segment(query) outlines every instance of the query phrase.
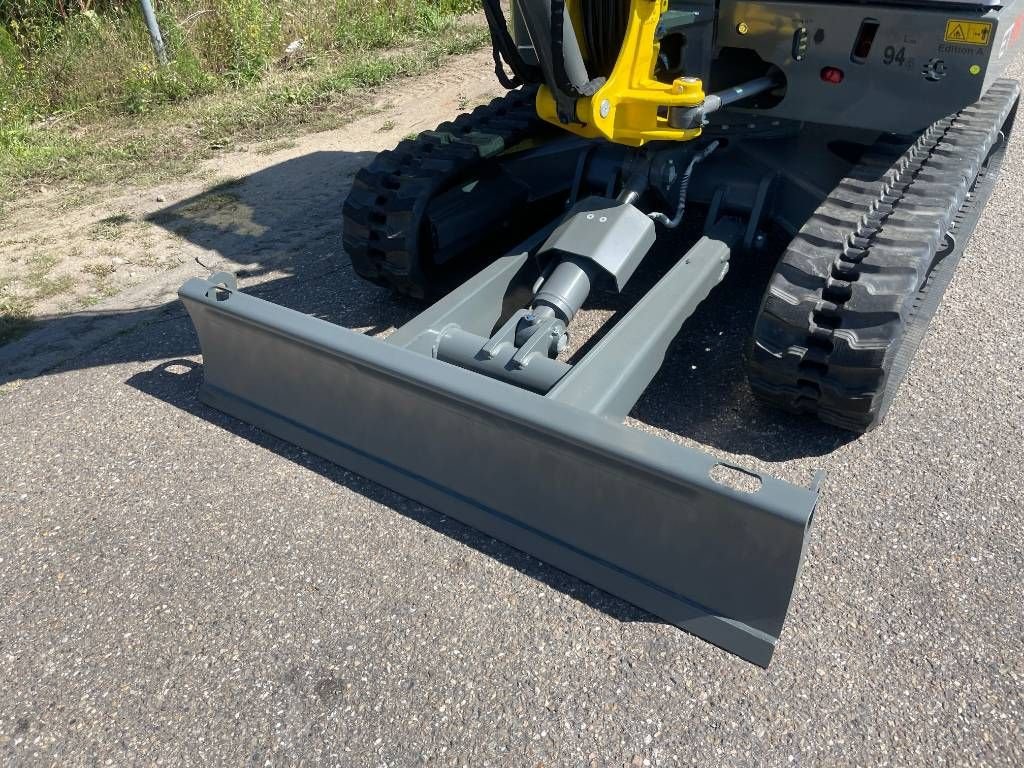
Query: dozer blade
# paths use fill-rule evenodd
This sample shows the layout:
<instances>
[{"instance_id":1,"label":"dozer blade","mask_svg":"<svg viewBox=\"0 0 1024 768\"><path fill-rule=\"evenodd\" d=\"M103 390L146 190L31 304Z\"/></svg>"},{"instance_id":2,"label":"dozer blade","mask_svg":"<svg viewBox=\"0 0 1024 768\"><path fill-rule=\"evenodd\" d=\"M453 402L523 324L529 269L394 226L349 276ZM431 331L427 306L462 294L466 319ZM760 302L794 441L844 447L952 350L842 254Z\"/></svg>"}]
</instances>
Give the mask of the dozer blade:
<instances>
[{"instance_id":1,"label":"dozer blade","mask_svg":"<svg viewBox=\"0 0 1024 768\"><path fill-rule=\"evenodd\" d=\"M197 330L203 353L205 379L200 396L205 403L352 470L526 552L752 662L768 665L788 609L817 496L817 487L806 489L764 476L759 489L750 494L716 482L710 474L719 462L711 456L626 427L608 418L215 284L215 278L188 281L179 291Z\"/></svg>"}]
</instances>

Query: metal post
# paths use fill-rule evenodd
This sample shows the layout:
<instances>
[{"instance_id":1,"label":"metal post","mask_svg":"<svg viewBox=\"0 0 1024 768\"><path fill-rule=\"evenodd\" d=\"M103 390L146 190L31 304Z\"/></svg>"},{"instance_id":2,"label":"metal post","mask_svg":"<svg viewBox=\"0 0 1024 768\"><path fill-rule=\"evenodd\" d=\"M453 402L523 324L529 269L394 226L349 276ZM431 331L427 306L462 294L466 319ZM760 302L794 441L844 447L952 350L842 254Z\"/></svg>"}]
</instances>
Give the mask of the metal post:
<instances>
[{"instance_id":1,"label":"metal post","mask_svg":"<svg viewBox=\"0 0 1024 768\"><path fill-rule=\"evenodd\" d=\"M151 38L155 54L160 64L164 66L168 65L168 59L163 39L151 0L140 0L140 2L145 19Z\"/></svg>"}]
</instances>

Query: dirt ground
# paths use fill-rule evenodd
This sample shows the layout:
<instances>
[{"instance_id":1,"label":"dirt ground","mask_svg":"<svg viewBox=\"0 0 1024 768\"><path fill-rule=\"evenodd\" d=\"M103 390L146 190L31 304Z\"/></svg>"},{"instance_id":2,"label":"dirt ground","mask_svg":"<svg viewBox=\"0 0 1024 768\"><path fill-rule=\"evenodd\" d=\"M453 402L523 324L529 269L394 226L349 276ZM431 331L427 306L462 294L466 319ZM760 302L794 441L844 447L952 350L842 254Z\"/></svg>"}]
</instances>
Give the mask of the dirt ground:
<instances>
[{"instance_id":1,"label":"dirt ground","mask_svg":"<svg viewBox=\"0 0 1024 768\"><path fill-rule=\"evenodd\" d=\"M503 92L493 77L489 51L456 58L437 71L418 77L395 81L371 94L366 116L340 129L244 147L201 164L181 180L152 187L110 187L87 191L41 187L36 195L11 207L11 214L0 222L0 293L39 320L69 313L135 308L160 298L161 275L173 273L172 283L178 285L181 269L203 271L196 260L212 268L234 268L228 261L251 268L271 262L275 255L295 254L340 231L341 189L347 188L347 180L376 152L394 145L402 137L431 127ZM302 230L273 226L260 216L272 215L276 226L282 217L303 210ZM247 253L231 248L232 236L251 245ZM324 214L310 227L309 205L316 205ZM261 170L287 167L288 174L272 173L259 182ZM137 286L148 286L141 296L130 291ZM278 208L285 198L291 211ZM281 186L286 185L290 194L282 198Z\"/></svg>"}]
</instances>

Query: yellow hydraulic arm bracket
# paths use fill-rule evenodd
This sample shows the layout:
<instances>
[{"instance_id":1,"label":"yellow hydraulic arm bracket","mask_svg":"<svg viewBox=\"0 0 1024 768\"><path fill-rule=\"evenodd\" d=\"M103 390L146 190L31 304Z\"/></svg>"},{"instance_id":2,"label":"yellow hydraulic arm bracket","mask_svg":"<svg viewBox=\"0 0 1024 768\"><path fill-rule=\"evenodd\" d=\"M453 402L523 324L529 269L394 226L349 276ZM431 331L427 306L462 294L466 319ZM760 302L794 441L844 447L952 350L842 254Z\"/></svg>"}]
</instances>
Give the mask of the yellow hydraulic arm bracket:
<instances>
[{"instance_id":1,"label":"yellow hydraulic arm bracket","mask_svg":"<svg viewBox=\"0 0 1024 768\"><path fill-rule=\"evenodd\" d=\"M668 125L665 107L696 107L705 100L701 81L696 78L680 78L669 84L655 80L653 76L659 50L656 32L661 16L667 9L667 0L631 0L630 14L622 47L611 75L593 96L578 98L576 111L579 123L562 124L558 117L555 99L547 86L540 86L537 97L537 113L543 119L586 138L604 138L623 145L640 146L649 141L664 140L684 141L700 137L701 128L679 129Z\"/></svg>"}]
</instances>

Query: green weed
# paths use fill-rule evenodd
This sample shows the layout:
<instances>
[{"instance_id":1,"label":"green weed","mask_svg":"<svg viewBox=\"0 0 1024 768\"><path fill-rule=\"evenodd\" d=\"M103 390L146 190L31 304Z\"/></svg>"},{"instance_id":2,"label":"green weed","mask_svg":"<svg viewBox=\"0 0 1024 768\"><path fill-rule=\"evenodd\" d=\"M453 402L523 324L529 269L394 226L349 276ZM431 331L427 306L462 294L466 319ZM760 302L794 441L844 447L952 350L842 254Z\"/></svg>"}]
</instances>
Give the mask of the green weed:
<instances>
[{"instance_id":1,"label":"green weed","mask_svg":"<svg viewBox=\"0 0 1024 768\"><path fill-rule=\"evenodd\" d=\"M74 286L74 279L69 275L51 276L50 272L57 262L57 258L51 254L40 254L29 258L30 271L23 279L24 285L32 292L31 301L33 302L45 300L65 293Z\"/></svg>"},{"instance_id":2,"label":"green weed","mask_svg":"<svg viewBox=\"0 0 1024 768\"><path fill-rule=\"evenodd\" d=\"M270 141L255 148L254 151L262 155L269 155L281 151L291 149L297 146L297 142L288 139Z\"/></svg>"},{"instance_id":3,"label":"green weed","mask_svg":"<svg viewBox=\"0 0 1024 768\"><path fill-rule=\"evenodd\" d=\"M477 49L487 40L486 29L459 21L458 15L477 7L477 0L164 0L157 8L171 62L167 67L158 66L135 0L79 0L54 4L52 0L0 0L0 218L27 184L59 184L73 195L86 185L127 181L142 185L191 171L212 153L243 143L285 139L296 132L337 127L369 110L357 91L435 67L447 56ZM303 66L284 51L293 41Z\"/></svg>"},{"instance_id":4,"label":"green weed","mask_svg":"<svg viewBox=\"0 0 1024 768\"><path fill-rule=\"evenodd\" d=\"M100 220L91 226L88 233L89 238L95 240L115 240L121 236L126 225L131 223L132 219L127 214L116 214Z\"/></svg>"},{"instance_id":5,"label":"green weed","mask_svg":"<svg viewBox=\"0 0 1024 768\"><path fill-rule=\"evenodd\" d=\"M93 263L82 266L82 271L99 279L107 277L115 272L116 268L113 264L107 263Z\"/></svg>"},{"instance_id":6,"label":"green weed","mask_svg":"<svg viewBox=\"0 0 1024 768\"><path fill-rule=\"evenodd\" d=\"M72 3L43 0L0 0L0 126L65 115L139 114L198 95L244 87L265 77L278 63L283 69L294 65L295 55L285 55L291 43L306 66L326 55L346 55L395 47L419 48L453 31L458 15L477 8L477 0L207 0L167 0L159 4L159 20L171 61L167 67L157 66L143 19L134 0L82 0Z\"/></svg>"}]
</instances>

